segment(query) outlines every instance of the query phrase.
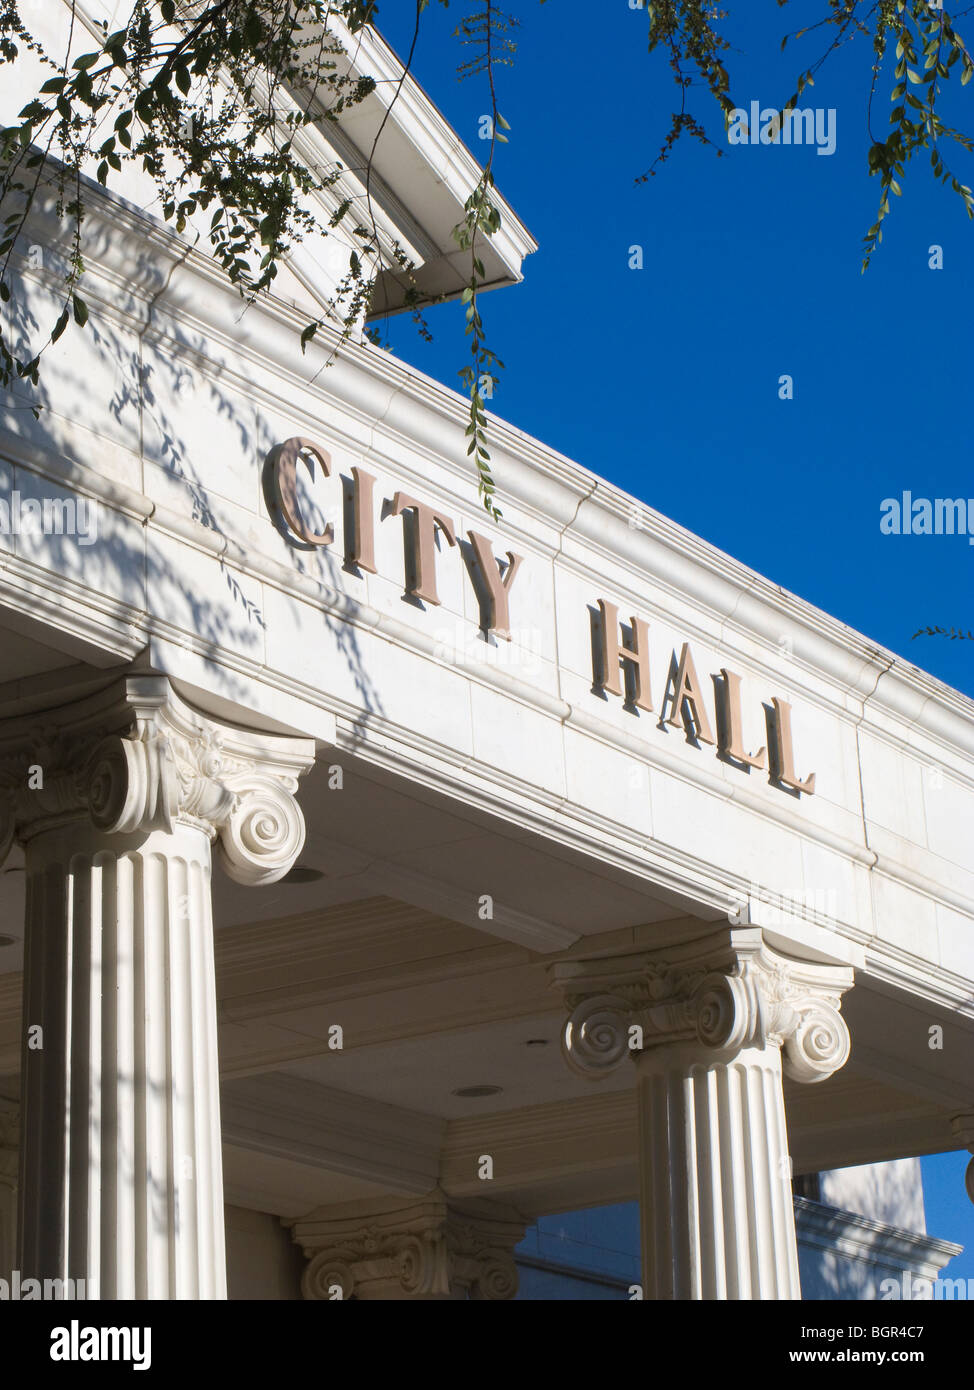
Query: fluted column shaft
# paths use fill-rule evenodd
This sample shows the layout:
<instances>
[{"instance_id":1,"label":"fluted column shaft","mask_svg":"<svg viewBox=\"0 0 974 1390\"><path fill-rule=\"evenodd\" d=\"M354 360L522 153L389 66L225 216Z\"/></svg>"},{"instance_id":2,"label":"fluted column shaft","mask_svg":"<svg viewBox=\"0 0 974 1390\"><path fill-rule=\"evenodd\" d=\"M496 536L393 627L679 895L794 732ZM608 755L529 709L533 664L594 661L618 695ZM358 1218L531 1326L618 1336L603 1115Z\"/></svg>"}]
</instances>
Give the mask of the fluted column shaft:
<instances>
[{"instance_id":1,"label":"fluted column shaft","mask_svg":"<svg viewBox=\"0 0 974 1390\"><path fill-rule=\"evenodd\" d=\"M565 1059L579 1075L598 1080L632 1057L637 1076L644 1298L651 1299L799 1299L800 1291L782 1081L783 1071L800 1083L820 1083L846 1062L850 1048L849 1032L840 1013L841 995L854 983L851 967L789 957L768 942L758 926L718 928L633 955L565 959L550 966L551 981L562 991L571 1010L562 1039Z\"/></svg>"},{"instance_id":2,"label":"fluted column shaft","mask_svg":"<svg viewBox=\"0 0 974 1390\"><path fill-rule=\"evenodd\" d=\"M304 842L304 822L293 792L315 756L312 741L264 735L217 723L185 704L162 676L130 675L85 700L0 726L0 860L15 838L25 847L27 884L22 1067L19 1266L25 1278L84 1281L86 1298L225 1299L226 1279L210 850L215 845L226 873L243 884L272 883L290 870Z\"/></svg>"},{"instance_id":3,"label":"fluted column shaft","mask_svg":"<svg viewBox=\"0 0 974 1390\"><path fill-rule=\"evenodd\" d=\"M706 1061L679 1047L651 1049L637 1059L644 1297L648 1299L799 1299L800 1292L779 1047L745 1047L730 1061Z\"/></svg>"},{"instance_id":4,"label":"fluted column shaft","mask_svg":"<svg viewBox=\"0 0 974 1390\"><path fill-rule=\"evenodd\" d=\"M20 1199L21 1269L31 1277L85 1279L89 1298L226 1298L226 1287L209 841L203 830L187 826L141 835L111 836L80 822L34 838L27 849L27 930L25 972L25 1024L42 1027L41 1046L24 1048L23 1163Z\"/></svg>"}]
</instances>

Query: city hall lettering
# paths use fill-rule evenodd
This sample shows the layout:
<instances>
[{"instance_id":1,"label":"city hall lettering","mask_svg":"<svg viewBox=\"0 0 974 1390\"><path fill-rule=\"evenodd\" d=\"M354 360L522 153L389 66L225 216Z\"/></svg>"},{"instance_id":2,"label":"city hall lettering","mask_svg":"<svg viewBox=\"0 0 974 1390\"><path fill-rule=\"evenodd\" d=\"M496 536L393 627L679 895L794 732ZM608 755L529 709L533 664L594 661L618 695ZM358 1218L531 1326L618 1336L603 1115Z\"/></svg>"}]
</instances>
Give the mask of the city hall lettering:
<instances>
[{"instance_id":1,"label":"city hall lettering","mask_svg":"<svg viewBox=\"0 0 974 1390\"><path fill-rule=\"evenodd\" d=\"M714 689L713 721L688 641L673 655L657 708L652 699L648 621L633 615L624 627L616 605L600 597L597 611L592 609L593 686L605 700L617 696L632 715L658 715L656 728L682 730L690 744L712 746L720 759L745 771L766 771L771 784L795 794L814 794L815 772L799 776L794 753L790 703L776 696L763 708L768 742L750 753L745 736L741 676L724 667L710 679ZM458 540L454 522L434 506L397 489L392 498L383 499L378 519L399 518L402 522L407 595L428 605L439 606L436 562L438 533L450 548L463 549L470 578L481 608L481 626L486 634L511 641L510 596L524 558L508 550L505 563L496 559L489 537L468 529L468 547ZM316 465L326 479L333 475L330 453L313 441L296 436L275 447L268 456L265 477L266 499L293 543L306 548L328 547L336 540L332 522L315 531L302 515L298 466L301 461L313 479ZM352 572L378 573L375 561L376 508L374 475L355 465L351 474L344 540L345 567Z\"/></svg>"}]
</instances>

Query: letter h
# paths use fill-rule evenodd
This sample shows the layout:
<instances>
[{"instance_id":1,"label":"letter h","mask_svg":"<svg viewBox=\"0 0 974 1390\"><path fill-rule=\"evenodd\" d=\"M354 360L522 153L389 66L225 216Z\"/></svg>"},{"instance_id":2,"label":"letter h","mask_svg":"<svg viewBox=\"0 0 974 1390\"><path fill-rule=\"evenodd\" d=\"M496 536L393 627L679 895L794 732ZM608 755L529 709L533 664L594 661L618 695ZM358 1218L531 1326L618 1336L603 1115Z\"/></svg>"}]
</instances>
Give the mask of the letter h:
<instances>
[{"instance_id":1,"label":"letter h","mask_svg":"<svg viewBox=\"0 0 974 1390\"><path fill-rule=\"evenodd\" d=\"M609 694L624 696L621 675L624 663L628 663L627 702L647 712L653 712L650 689L648 622L634 616L630 618L632 638L631 647L622 643L617 606L600 598L598 602L601 613L601 669L597 683Z\"/></svg>"}]
</instances>

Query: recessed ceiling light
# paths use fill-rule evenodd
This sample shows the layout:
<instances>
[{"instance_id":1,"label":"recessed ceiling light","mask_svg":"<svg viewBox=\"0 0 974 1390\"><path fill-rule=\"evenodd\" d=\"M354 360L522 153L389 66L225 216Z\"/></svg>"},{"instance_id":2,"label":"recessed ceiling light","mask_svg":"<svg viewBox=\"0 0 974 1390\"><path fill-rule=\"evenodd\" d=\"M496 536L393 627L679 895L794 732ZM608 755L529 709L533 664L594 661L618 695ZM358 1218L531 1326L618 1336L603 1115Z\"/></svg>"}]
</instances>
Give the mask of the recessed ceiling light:
<instances>
[{"instance_id":1,"label":"recessed ceiling light","mask_svg":"<svg viewBox=\"0 0 974 1390\"><path fill-rule=\"evenodd\" d=\"M475 1085L454 1090L452 1094L460 1098L481 1098L495 1095L501 1092L503 1088L495 1085Z\"/></svg>"},{"instance_id":2,"label":"recessed ceiling light","mask_svg":"<svg viewBox=\"0 0 974 1390\"><path fill-rule=\"evenodd\" d=\"M318 881L325 877L324 871L305 865L297 864L280 880L286 884L303 884Z\"/></svg>"}]
</instances>

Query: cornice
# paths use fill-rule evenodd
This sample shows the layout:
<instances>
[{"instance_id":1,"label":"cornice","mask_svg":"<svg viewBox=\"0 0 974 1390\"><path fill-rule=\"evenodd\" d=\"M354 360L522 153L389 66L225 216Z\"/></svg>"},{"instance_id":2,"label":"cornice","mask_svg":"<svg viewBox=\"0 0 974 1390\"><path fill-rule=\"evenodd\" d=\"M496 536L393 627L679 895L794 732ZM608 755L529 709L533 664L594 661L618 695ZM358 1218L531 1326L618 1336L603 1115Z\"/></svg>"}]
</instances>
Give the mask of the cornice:
<instances>
[{"instance_id":1,"label":"cornice","mask_svg":"<svg viewBox=\"0 0 974 1390\"><path fill-rule=\"evenodd\" d=\"M375 98L380 101L394 123L402 129L411 147L426 166L432 179L445 182L461 207L482 175L482 167L413 76L404 72L403 65L392 49L371 25L352 35L339 17L333 13L329 18L329 26L340 40L356 73L373 77L376 82ZM505 199L495 189L491 196L501 214L500 234L493 239L505 261L517 263L536 250L538 244ZM393 93L395 104L388 99Z\"/></svg>"},{"instance_id":2,"label":"cornice","mask_svg":"<svg viewBox=\"0 0 974 1390\"><path fill-rule=\"evenodd\" d=\"M767 579L609 483L497 417L489 415L496 471L504 480L504 491L542 525L582 539L598 562L590 566L593 582L603 585L601 561L622 562L635 586L647 580L701 607L715 620L776 646L785 620L803 629L817 660L796 659L796 672L804 667L841 690L925 731L941 743L974 757L974 702ZM270 297L260 300L261 351L233 334L241 303L213 260L94 184L89 191L91 222L114 229L106 255L117 257L121 274L131 263L118 230L126 227L141 244L148 236L162 256L179 269L162 292L158 274L146 286L155 311L192 321L239 356L274 369L303 391L315 377L314 394L373 426L373 445L362 452L402 471L402 467L376 437L376 414L390 443L397 435L454 474L472 499L474 478L458 452L467 420L468 403L462 396L369 344L341 343L338 334L326 328L308 346L305 369L298 373L294 333L304 327L303 313ZM180 292L181 278L206 279L228 310L222 324L198 315L206 297ZM383 410L377 411L376 382L388 391ZM292 397L282 390L280 403L301 414ZM327 373L322 370L336 349L339 355ZM110 298L103 305L108 314L117 312ZM426 420L416 419L416 407L426 412Z\"/></svg>"},{"instance_id":3,"label":"cornice","mask_svg":"<svg viewBox=\"0 0 974 1390\"><path fill-rule=\"evenodd\" d=\"M919 1263L934 1270L942 1268L948 1260L963 1250L963 1245L915 1232L796 1195L794 1199L797 1231L800 1243L840 1252L873 1264L892 1260L912 1264Z\"/></svg>"},{"instance_id":4,"label":"cornice","mask_svg":"<svg viewBox=\"0 0 974 1390\"><path fill-rule=\"evenodd\" d=\"M383 112L387 124L399 129L419 158L431 181L445 183L460 209L482 174L482 167L378 32L370 26L353 35L338 15L330 14L323 32L330 32L344 50L350 71L357 75L375 78L376 90L366 99ZM292 133L296 152L310 167L333 161L344 162L345 170L333 188L322 189L310 197L330 213L345 196L362 197L365 183L357 176L357 161L364 159L344 128L346 118L321 126L305 126ZM380 236L388 256L396 240L419 265L444 254L444 250L427 236L413 210L407 207L374 169L372 194ZM495 189L493 197L503 219L500 231L491 241L514 279L523 258L537 249L537 244L505 199ZM96 41L103 42L105 32L84 0L77 0L72 9L76 25L83 26ZM258 99L265 97L265 84L259 80L255 89ZM278 91L276 105L282 107L287 94Z\"/></svg>"},{"instance_id":5,"label":"cornice","mask_svg":"<svg viewBox=\"0 0 974 1390\"><path fill-rule=\"evenodd\" d=\"M0 550L0 600L4 606L25 618L41 619L61 635L60 650L94 666L105 667L135 659L145 646L144 611L111 596L99 594L80 583L22 558Z\"/></svg>"}]
</instances>

